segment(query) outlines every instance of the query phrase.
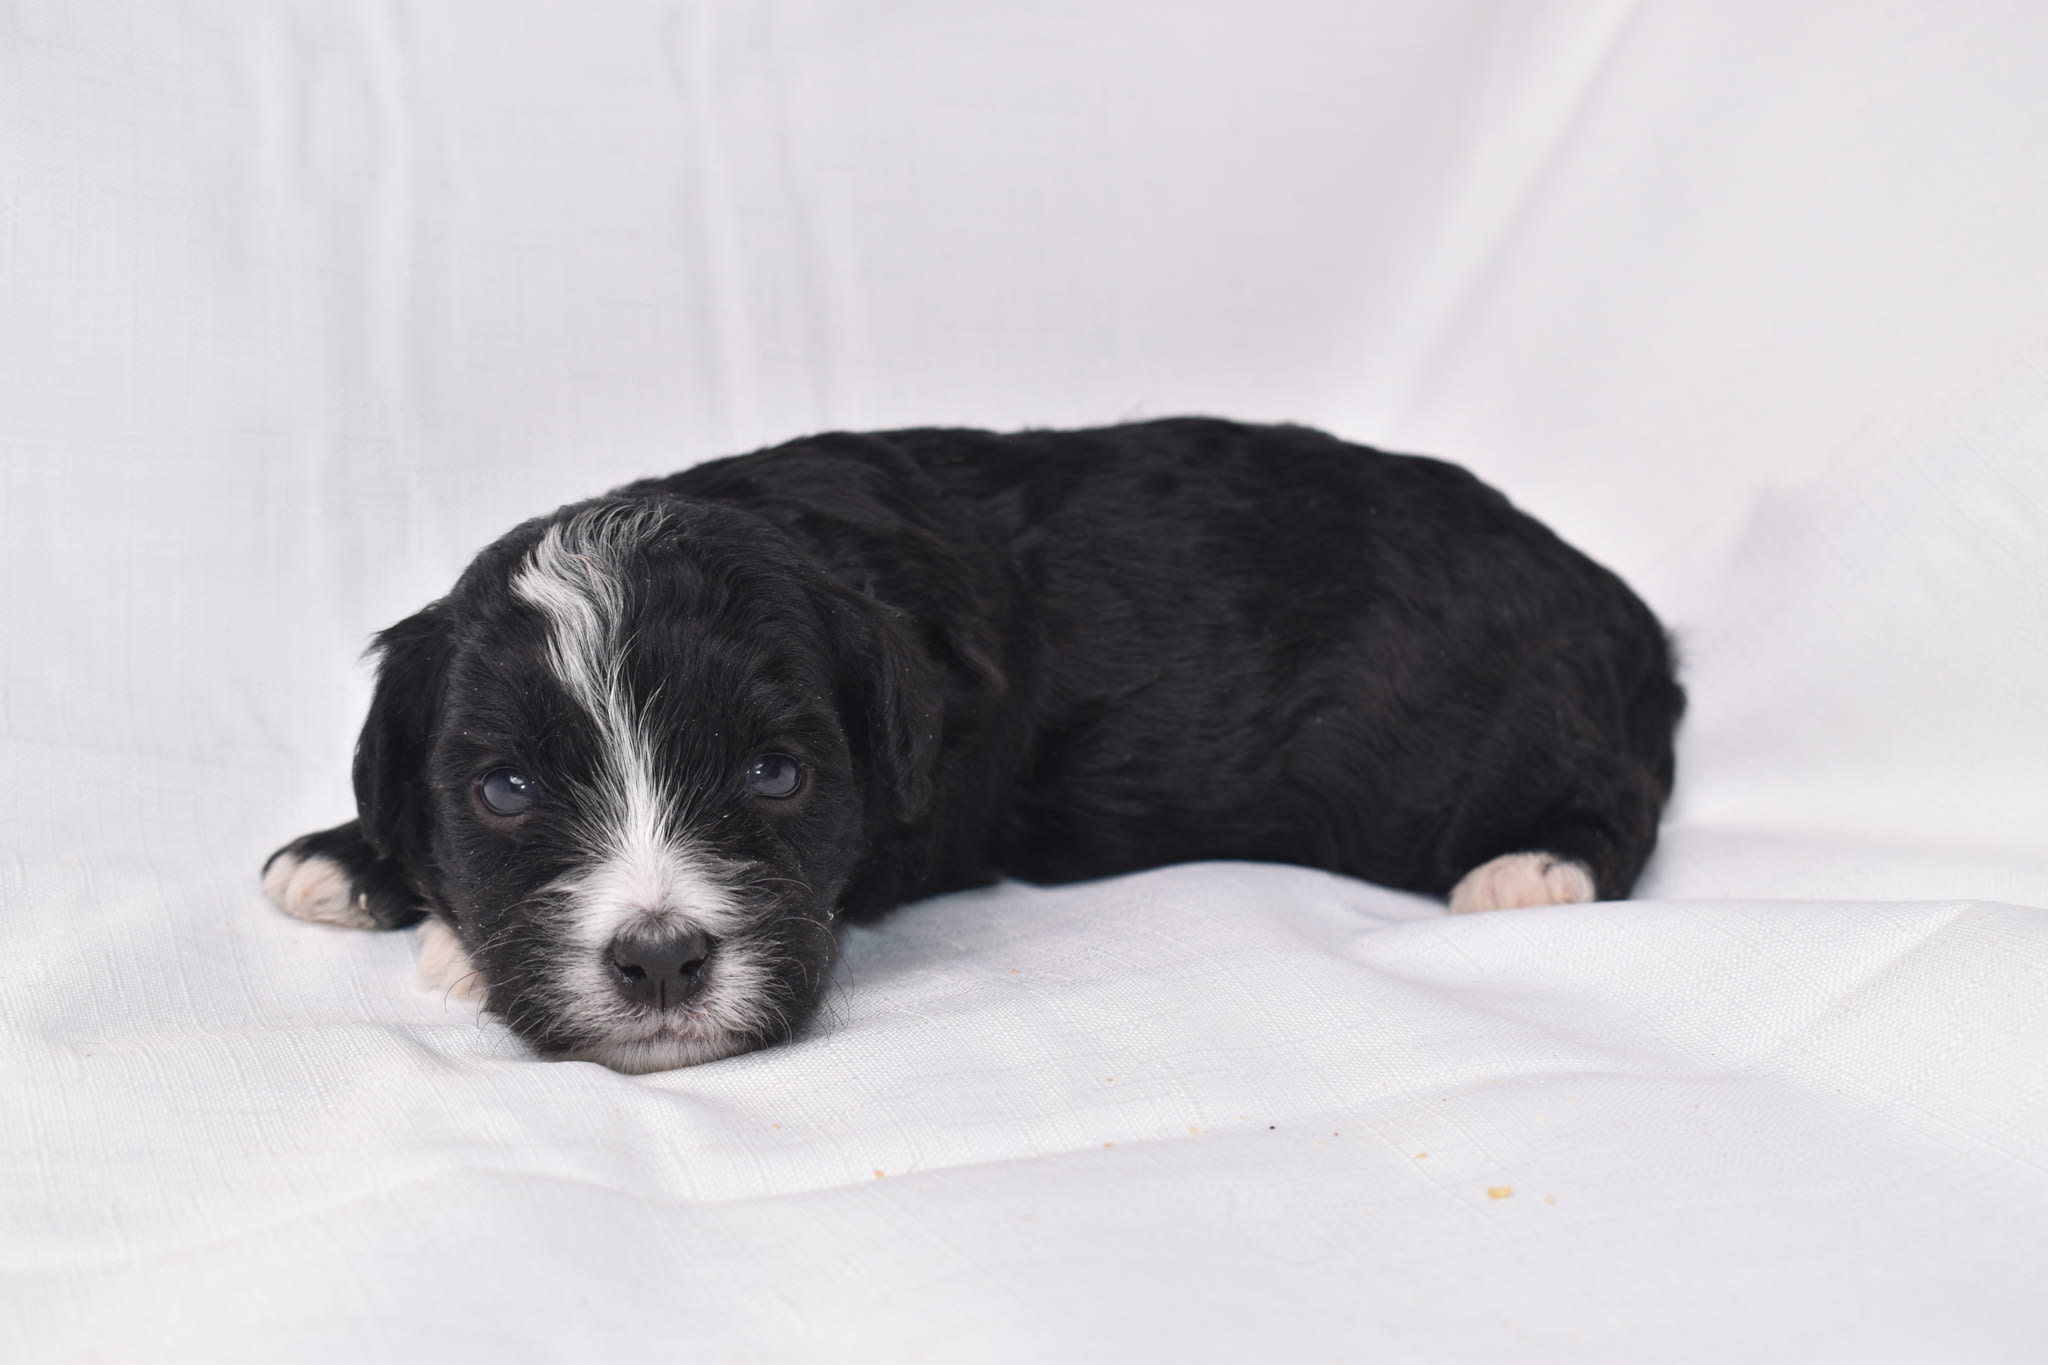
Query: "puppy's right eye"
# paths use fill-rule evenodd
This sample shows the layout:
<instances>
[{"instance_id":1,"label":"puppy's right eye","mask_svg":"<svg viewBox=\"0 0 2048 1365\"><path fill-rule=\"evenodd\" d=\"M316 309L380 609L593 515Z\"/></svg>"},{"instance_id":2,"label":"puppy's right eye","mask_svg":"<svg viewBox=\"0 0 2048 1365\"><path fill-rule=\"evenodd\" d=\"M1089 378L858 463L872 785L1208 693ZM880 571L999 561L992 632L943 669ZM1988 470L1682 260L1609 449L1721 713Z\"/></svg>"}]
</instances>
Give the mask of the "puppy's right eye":
<instances>
[{"instance_id":1,"label":"puppy's right eye","mask_svg":"<svg viewBox=\"0 0 2048 1365\"><path fill-rule=\"evenodd\" d=\"M526 775L512 768L499 768L487 773L478 784L479 795L484 805L495 814L508 817L524 814L533 806L535 798L535 783Z\"/></svg>"},{"instance_id":2,"label":"puppy's right eye","mask_svg":"<svg viewBox=\"0 0 2048 1365\"><path fill-rule=\"evenodd\" d=\"M775 800L785 799L795 794L802 784L803 768L795 759L781 753L770 753L759 756L750 764L745 775L749 791L755 795Z\"/></svg>"}]
</instances>

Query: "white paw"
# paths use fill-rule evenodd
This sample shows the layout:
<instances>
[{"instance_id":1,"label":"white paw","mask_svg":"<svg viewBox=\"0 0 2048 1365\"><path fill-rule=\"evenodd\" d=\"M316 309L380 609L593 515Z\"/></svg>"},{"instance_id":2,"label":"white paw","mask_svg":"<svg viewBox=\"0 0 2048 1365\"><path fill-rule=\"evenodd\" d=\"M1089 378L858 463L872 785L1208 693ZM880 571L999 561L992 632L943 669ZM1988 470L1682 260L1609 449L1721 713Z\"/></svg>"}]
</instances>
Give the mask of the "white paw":
<instances>
[{"instance_id":1,"label":"white paw","mask_svg":"<svg viewBox=\"0 0 2048 1365\"><path fill-rule=\"evenodd\" d=\"M1597 895L1589 871L1578 862L1543 853L1513 853L1496 858L1467 873L1450 892L1449 909L1454 913L1593 901Z\"/></svg>"},{"instance_id":2,"label":"white paw","mask_svg":"<svg viewBox=\"0 0 2048 1365\"><path fill-rule=\"evenodd\" d=\"M371 928L378 927L368 910L366 899L356 892L353 881L339 863L320 854L303 857L281 852L270 863L264 872L262 886L272 903L287 913L304 920L351 928Z\"/></svg>"},{"instance_id":3,"label":"white paw","mask_svg":"<svg viewBox=\"0 0 2048 1365\"><path fill-rule=\"evenodd\" d=\"M417 982L422 989L442 994L447 999L482 1002L485 992L484 981L455 932L438 918L429 917L420 924L417 931L418 960L417 965Z\"/></svg>"}]
</instances>

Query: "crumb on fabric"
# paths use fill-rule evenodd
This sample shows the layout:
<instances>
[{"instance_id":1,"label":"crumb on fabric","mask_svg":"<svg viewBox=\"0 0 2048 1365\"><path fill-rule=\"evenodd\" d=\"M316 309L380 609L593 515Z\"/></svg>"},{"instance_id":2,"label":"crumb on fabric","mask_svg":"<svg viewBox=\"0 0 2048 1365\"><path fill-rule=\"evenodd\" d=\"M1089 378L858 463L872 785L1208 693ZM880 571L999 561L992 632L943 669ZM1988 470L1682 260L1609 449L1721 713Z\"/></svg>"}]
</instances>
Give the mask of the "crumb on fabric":
<instances>
[{"instance_id":1,"label":"crumb on fabric","mask_svg":"<svg viewBox=\"0 0 2048 1365\"><path fill-rule=\"evenodd\" d=\"M1513 1195L1513 1186L1508 1186L1488 1187L1487 1192L1489 1199L1499 1200L1508 1198Z\"/></svg>"}]
</instances>

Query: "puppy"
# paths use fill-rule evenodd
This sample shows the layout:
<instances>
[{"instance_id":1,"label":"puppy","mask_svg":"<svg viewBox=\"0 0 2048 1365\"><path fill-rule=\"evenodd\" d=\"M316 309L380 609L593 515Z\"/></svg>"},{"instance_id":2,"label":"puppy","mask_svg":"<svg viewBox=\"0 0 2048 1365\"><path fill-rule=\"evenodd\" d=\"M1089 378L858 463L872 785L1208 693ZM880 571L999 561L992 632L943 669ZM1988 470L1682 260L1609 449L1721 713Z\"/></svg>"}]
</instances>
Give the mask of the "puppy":
<instances>
[{"instance_id":1,"label":"puppy","mask_svg":"<svg viewBox=\"0 0 2048 1365\"><path fill-rule=\"evenodd\" d=\"M353 766L359 819L288 843L265 865L265 890L292 915L367 929L420 924L423 979L480 1000L540 1054L642 1072L716 1059L791 1036L821 999L841 922L867 920L906 900L1010 877L1061 883L1205 857L1298 863L1448 897L1454 911L1625 897L1651 851L1673 776L1673 732L1684 703L1663 629L1625 585L1457 466L1374 451L1304 428L1179 418L1079 432L932 430L818 436L643 482L521 525L482 552L445 597L378 635L379 677Z\"/></svg>"}]
</instances>

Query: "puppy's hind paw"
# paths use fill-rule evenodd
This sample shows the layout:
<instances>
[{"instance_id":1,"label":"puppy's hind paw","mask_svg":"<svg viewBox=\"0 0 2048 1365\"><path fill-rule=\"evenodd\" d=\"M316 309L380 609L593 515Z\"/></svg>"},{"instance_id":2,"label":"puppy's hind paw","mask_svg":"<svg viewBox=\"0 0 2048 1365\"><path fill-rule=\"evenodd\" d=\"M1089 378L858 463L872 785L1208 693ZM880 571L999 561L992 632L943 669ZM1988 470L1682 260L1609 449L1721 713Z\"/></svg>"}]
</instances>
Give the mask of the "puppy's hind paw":
<instances>
[{"instance_id":1,"label":"puppy's hind paw","mask_svg":"<svg viewBox=\"0 0 2048 1365\"><path fill-rule=\"evenodd\" d=\"M1449 897L1449 910L1458 913L1547 905L1590 902L1598 898L1590 871L1579 862L1544 853L1526 852L1500 856L1467 873L1452 890Z\"/></svg>"}]
</instances>

